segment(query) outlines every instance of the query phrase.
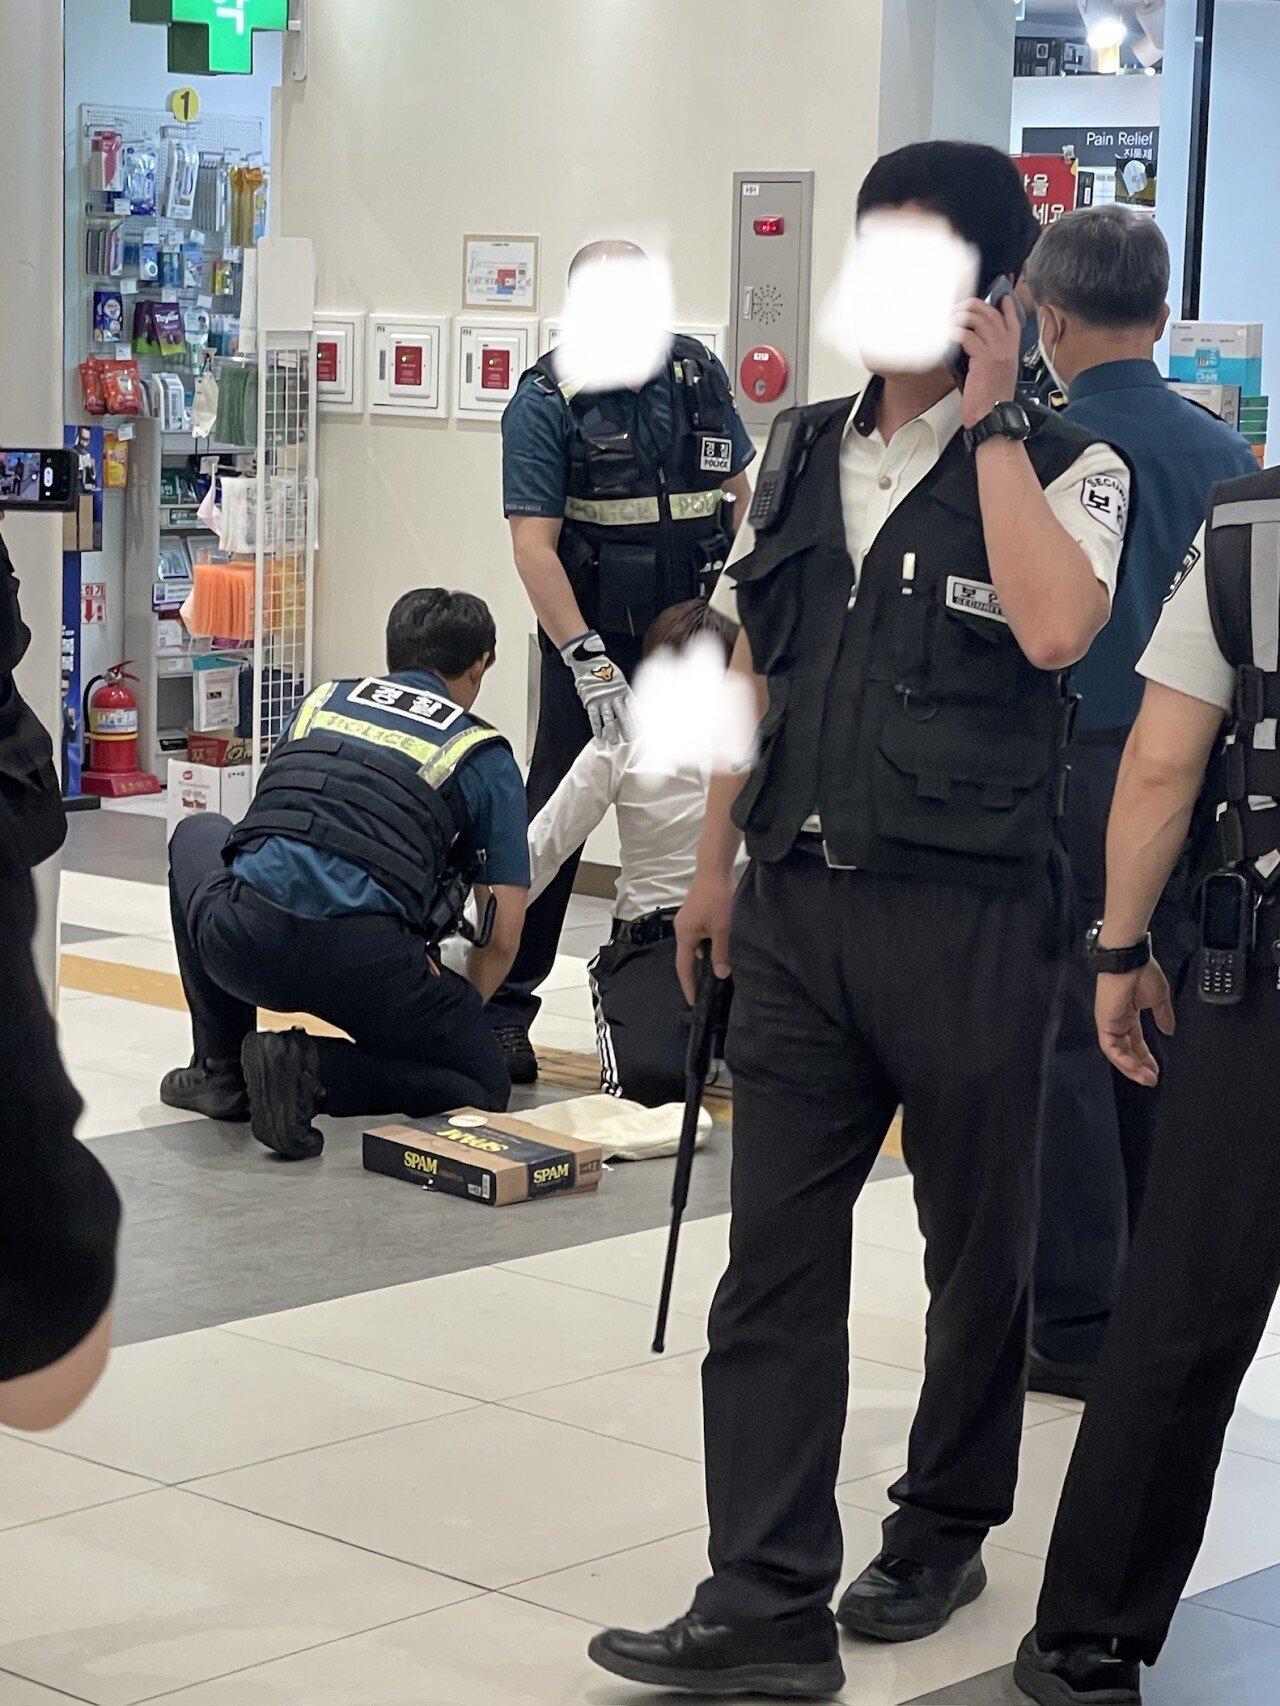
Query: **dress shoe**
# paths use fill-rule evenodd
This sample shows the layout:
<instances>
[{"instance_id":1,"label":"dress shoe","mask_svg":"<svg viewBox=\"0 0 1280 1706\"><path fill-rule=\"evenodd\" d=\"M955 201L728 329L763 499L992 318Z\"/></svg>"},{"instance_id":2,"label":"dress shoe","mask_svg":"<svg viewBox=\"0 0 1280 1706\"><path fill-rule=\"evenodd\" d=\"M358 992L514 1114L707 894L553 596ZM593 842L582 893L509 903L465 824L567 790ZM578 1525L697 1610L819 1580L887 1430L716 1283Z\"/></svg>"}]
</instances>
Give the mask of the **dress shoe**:
<instances>
[{"instance_id":1,"label":"dress shoe","mask_svg":"<svg viewBox=\"0 0 1280 1706\"><path fill-rule=\"evenodd\" d=\"M1023 1694L1043 1706L1140 1706L1139 1662L1118 1655L1115 1642L1097 1639L1073 1641L1048 1652L1041 1650L1034 1629L1021 1643L1014 1669L1014 1681Z\"/></svg>"},{"instance_id":2,"label":"dress shoe","mask_svg":"<svg viewBox=\"0 0 1280 1706\"><path fill-rule=\"evenodd\" d=\"M314 1041L304 1030L296 1027L286 1032L253 1032L245 1039L241 1059L249 1097L251 1126L256 1139L288 1160L316 1158L322 1151L324 1139L310 1120L324 1105L324 1091L319 1072L319 1057Z\"/></svg>"},{"instance_id":3,"label":"dress shoe","mask_svg":"<svg viewBox=\"0 0 1280 1706\"><path fill-rule=\"evenodd\" d=\"M526 1030L518 1025L505 1025L495 1028L495 1036L504 1058L510 1080L513 1085L529 1084L537 1081L539 1074L538 1061Z\"/></svg>"},{"instance_id":4,"label":"dress shoe","mask_svg":"<svg viewBox=\"0 0 1280 1706\"><path fill-rule=\"evenodd\" d=\"M631 1681L713 1697L761 1696L789 1699L828 1699L839 1692L845 1681L835 1628L826 1612L795 1628L776 1623L729 1625L709 1622L693 1612L652 1633L609 1628L592 1639L587 1650L591 1659L608 1672Z\"/></svg>"},{"instance_id":5,"label":"dress shoe","mask_svg":"<svg viewBox=\"0 0 1280 1706\"><path fill-rule=\"evenodd\" d=\"M1087 1400L1089 1385L1095 1373L1095 1365L1060 1362L1046 1356L1032 1347L1028 1363L1028 1391L1083 1401Z\"/></svg>"},{"instance_id":6,"label":"dress shoe","mask_svg":"<svg viewBox=\"0 0 1280 1706\"><path fill-rule=\"evenodd\" d=\"M201 1114L214 1120L240 1122L249 1118L249 1101L239 1060L203 1061L193 1057L191 1065L170 1070L162 1079L159 1094L164 1105Z\"/></svg>"},{"instance_id":7,"label":"dress shoe","mask_svg":"<svg viewBox=\"0 0 1280 1706\"><path fill-rule=\"evenodd\" d=\"M836 1613L837 1621L849 1632L871 1639L896 1642L918 1639L939 1631L956 1611L974 1601L987 1586L987 1576L980 1554L954 1568L931 1566L881 1553L845 1591Z\"/></svg>"}]
</instances>

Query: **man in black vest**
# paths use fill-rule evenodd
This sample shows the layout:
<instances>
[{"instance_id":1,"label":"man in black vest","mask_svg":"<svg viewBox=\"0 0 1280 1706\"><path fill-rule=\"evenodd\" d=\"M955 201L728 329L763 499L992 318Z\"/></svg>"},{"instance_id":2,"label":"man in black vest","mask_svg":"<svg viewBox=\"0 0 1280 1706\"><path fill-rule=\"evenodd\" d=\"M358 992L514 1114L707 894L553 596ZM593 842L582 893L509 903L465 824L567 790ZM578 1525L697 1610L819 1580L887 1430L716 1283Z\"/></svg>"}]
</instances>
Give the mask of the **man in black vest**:
<instances>
[{"instance_id":1,"label":"man in black vest","mask_svg":"<svg viewBox=\"0 0 1280 1706\"><path fill-rule=\"evenodd\" d=\"M165 1075L160 1100L216 1119L249 1120L258 1140L291 1160L317 1156L324 1140L311 1122L314 1114L434 1113L463 1105L505 1109L511 1086L482 1005L508 972L518 943L529 881L523 785L508 743L470 711L495 653L495 626L486 604L469 594L428 587L403 595L387 620L387 676L327 682L310 693L265 765L248 815L234 828L219 815L189 819L178 825L170 845L171 910L180 970L192 1017L195 1058ZM463 977L441 965L440 942L454 927L474 885L482 921ZM313 1013L354 1039L257 1032L255 1008Z\"/></svg>"},{"instance_id":2,"label":"man in black vest","mask_svg":"<svg viewBox=\"0 0 1280 1706\"><path fill-rule=\"evenodd\" d=\"M1151 1162L1140 1217L1059 1508L1035 1630L1023 1643L1014 1676L1029 1698L1057 1706L1138 1703L1140 1664L1156 1662L1200 1546L1228 1421L1280 1285L1280 1075L1280 887L1280 756L1275 745L1280 692L1280 470L1221 485L1138 667L1149 683L1124 755L1108 828L1105 912L1089 943L1097 978L1096 1023L1102 1050L1115 1067L1140 1087L1160 1083ZM1148 934L1155 909L1195 816L1193 852L1203 887L1201 939L1219 956L1194 955L1174 1005ZM1171 1041L1161 1071L1142 1033L1147 1010ZM1226 715L1231 737L1210 764Z\"/></svg>"},{"instance_id":3,"label":"man in black vest","mask_svg":"<svg viewBox=\"0 0 1280 1706\"><path fill-rule=\"evenodd\" d=\"M642 385L605 391L588 388L580 376L565 373L554 350L525 374L503 418L504 511L510 522L516 566L538 620L541 673L537 734L527 781L529 818L543 808L589 738L616 744L634 737L629 687L650 622L666 608L712 590L751 495L745 471L756 452L735 410L725 369L706 347L691 337L677 335L658 371ZM527 1032L540 1006L535 990L551 970L580 857L576 849L528 913L522 943L510 979L489 1006L514 1082L528 1082L538 1074ZM649 264L634 243L609 241L591 244L574 258L569 277L591 268L633 273Z\"/></svg>"},{"instance_id":4,"label":"man in black vest","mask_svg":"<svg viewBox=\"0 0 1280 1706\"><path fill-rule=\"evenodd\" d=\"M860 396L795 410L775 424L757 485L751 538L740 538L713 604L743 621L735 666L750 676L764 710L752 775L713 779L696 877L676 927L687 988L699 944L736 984L728 1052L735 1088L731 1256L711 1314L704 1397L712 1572L687 1616L653 1634L608 1630L590 1648L604 1668L639 1681L713 1691L824 1697L844 1681L830 1602L843 1561L835 1493L847 1410L852 1210L899 1103L925 1243L930 1303L924 1387L881 1553L846 1591L836 1616L862 1637L904 1641L932 1633L983 1590L982 1540L1011 1514L1021 1430L1036 1212L1036 1111L1061 947L1051 875L1068 707L1059 680L1106 621L1126 530L1128 471L1117 454L1084 430L1015 403L1021 326L1014 304L971 299L958 312L968 369L961 393L950 365L879 375ZM948 142L915 145L880 159L862 185L858 214L909 223L938 215L980 252L978 291L1018 276L1038 231L1011 160L988 147ZM734 900L731 866L744 830L753 861ZM776 467L783 482L771 515L763 500Z\"/></svg>"}]
</instances>

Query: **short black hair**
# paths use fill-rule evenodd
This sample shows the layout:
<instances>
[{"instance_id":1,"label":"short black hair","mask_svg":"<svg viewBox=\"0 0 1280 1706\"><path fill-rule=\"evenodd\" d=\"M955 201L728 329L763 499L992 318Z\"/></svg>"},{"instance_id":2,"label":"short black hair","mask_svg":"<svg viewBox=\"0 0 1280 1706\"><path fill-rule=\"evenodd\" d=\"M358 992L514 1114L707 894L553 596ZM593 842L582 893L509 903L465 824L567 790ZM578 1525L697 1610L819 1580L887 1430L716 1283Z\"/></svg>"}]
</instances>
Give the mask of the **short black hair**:
<instances>
[{"instance_id":1,"label":"short black hair","mask_svg":"<svg viewBox=\"0 0 1280 1706\"><path fill-rule=\"evenodd\" d=\"M727 663L731 657L739 630L737 624L717 611L704 598L694 598L669 607L652 622L646 632L642 646L642 657L647 658L660 649L683 652L696 635L705 633L722 647Z\"/></svg>"},{"instance_id":2,"label":"short black hair","mask_svg":"<svg viewBox=\"0 0 1280 1706\"><path fill-rule=\"evenodd\" d=\"M985 296L1001 273L1017 279L1034 245L1040 229L1023 186L1021 175L1011 158L994 147L976 143L944 140L911 144L878 158L861 185L857 206L858 218L872 211L916 203L944 216L957 233L977 248L980 255L978 294Z\"/></svg>"},{"instance_id":3,"label":"short black hair","mask_svg":"<svg viewBox=\"0 0 1280 1706\"><path fill-rule=\"evenodd\" d=\"M1074 211L1045 229L1027 265L1027 284L1037 305L1058 306L1096 327L1154 326L1165 307L1170 281L1170 257L1167 242L1152 218L1112 202Z\"/></svg>"},{"instance_id":4,"label":"short black hair","mask_svg":"<svg viewBox=\"0 0 1280 1706\"><path fill-rule=\"evenodd\" d=\"M388 617L386 636L387 667L390 674L410 670L429 670L447 680L461 676L486 654L496 655L496 626L487 604L473 594L434 587L408 591L397 600Z\"/></svg>"}]
</instances>

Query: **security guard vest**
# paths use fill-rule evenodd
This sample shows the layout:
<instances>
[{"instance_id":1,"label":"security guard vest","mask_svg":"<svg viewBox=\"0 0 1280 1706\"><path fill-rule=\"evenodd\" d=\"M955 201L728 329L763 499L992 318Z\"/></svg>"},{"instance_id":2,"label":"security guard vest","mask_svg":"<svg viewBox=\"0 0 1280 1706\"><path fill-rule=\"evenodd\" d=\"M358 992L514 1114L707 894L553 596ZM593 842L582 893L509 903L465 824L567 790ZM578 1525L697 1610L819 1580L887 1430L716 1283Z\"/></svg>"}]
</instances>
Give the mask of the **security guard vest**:
<instances>
[{"instance_id":1,"label":"security guard vest","mask_svg":"<svg viewBox=\"0 0 1280 1706\"><path fill-rule=\"evenodd\" d=\"M857 588L845 536L839 481L840 445L853 398L796 410L809 448L793 479L782 521L734 568L739 609L758 672L768 678L769 706L761 725L759 757L733 811L753 857L774 862L788 854L810 813L819 813L829 864L999 888L1023 886L1044 870L1054 845L1063 785L1062 754L1073 708L1058 674L1038 670L1026 660L998 603L986 557L975 462L958 432L928 474L890 515L865 556ZM1025 447L1042 487L1066 471L1092 441L1092 434L1044 410L1029 407L1034 429ZM870 425L878 392L873 384L859 404L860 425Z\"/></svg>"},{"instance_id":2,"label":"security guard vest","mask_svg":"<svg viewBox=\"0 0 1280 1706\"><path fill-rule=\"evenodd\" d=\"M222 853L226 862L278 835L342 858L366 872L401 904L411 925L436 941L454 926L472 882L482 877L484 859L458 779L459 768L483 746L507 743L498 732L440 694L392 679L371 678L325 683L307 696L290 730L269 756L247 815L233 831Z\"/></svg>"},{"instance_id":3,"label":"security guard vest","mask_svg":"<svg viewBox=\"0 0 1280 1706\"><path fill-rule=\"evenodd\" d=\"M566 507L558 551L586 621L604 633L643 636L651 621L670 605L711 591L727 556L729 540L721 521L721 486L732 470L732 398L707 348L695 339L677 335L668 356L672 374L673 418L670 445L655 444L651 435L632 428L639 419L638 394L622 391L587 393L558 377L554 350L531 369L542 389L561 394L567 414L569 462Z\"/></svg>"},{"instance_id":4,"label":"security guard vest","mask_svg":"<svg viewBox=\"0 0 1280 1706\"><path fill-rule=\"evenodd\" d=\"M1243 866L1260 890L1270 891L1280 885L1280 809L1269 802L1280 797L1280 753L1276 732L1280 715L1280 468L1216 486L1207 522L1205 573L1211 622L1220 650L1237 672L1233 721L1207 782L1206 801L1216 812L1216 834L1203 849L1209 866Z\"/></svg>"}]
</instances>

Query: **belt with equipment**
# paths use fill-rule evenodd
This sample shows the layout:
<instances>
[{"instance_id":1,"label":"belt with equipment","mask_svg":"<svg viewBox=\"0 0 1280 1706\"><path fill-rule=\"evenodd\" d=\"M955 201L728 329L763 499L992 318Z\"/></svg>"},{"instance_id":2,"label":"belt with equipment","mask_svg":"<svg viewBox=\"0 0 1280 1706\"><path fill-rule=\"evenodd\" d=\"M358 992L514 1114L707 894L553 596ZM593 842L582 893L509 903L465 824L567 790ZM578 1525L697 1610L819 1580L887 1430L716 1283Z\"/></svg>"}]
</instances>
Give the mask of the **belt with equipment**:
<instances>
[{"instance_id":1,"label":"belt with equipment","mask_svg":"<svg viewBox=\"0 0 1280 1706\"><path fill-rule=\"evenodd\" d=\"M611 942L632 945L646 945L672 937L675 933L674 923L677 909L662 909L633 920L614 919L611 932Z\"/></svg>"}]
</instances>

